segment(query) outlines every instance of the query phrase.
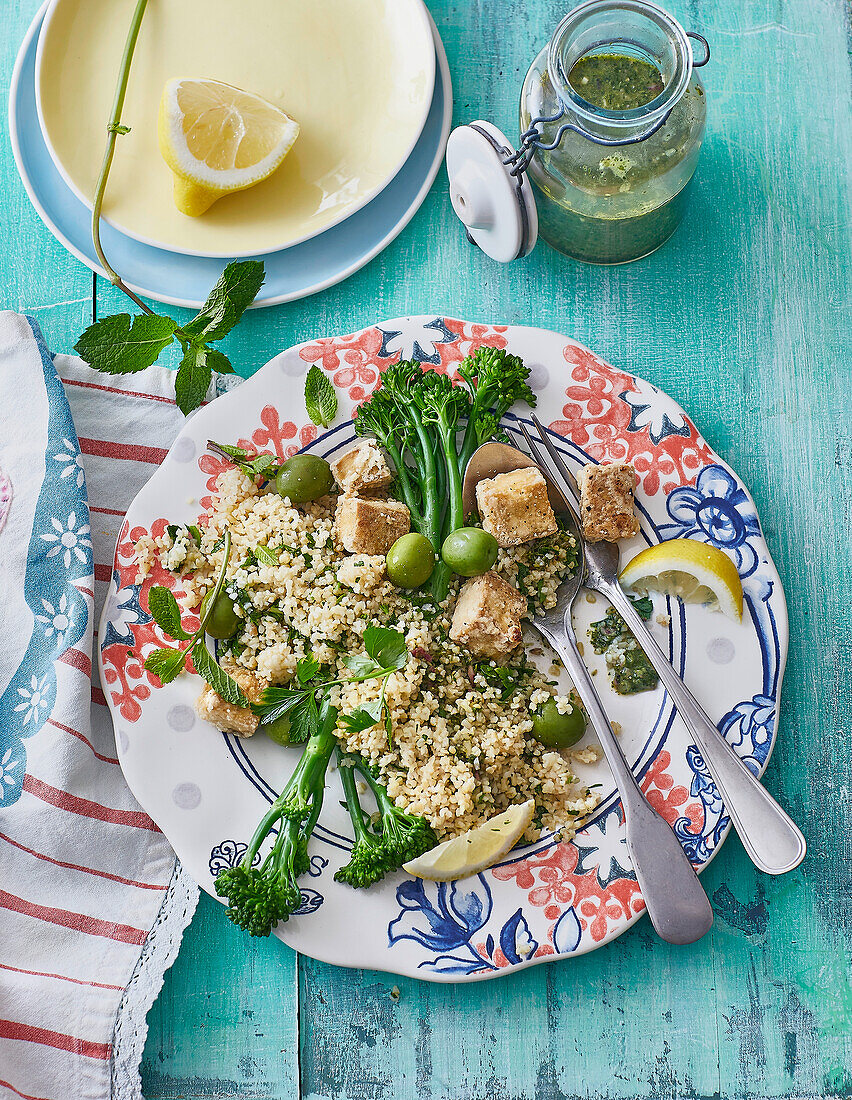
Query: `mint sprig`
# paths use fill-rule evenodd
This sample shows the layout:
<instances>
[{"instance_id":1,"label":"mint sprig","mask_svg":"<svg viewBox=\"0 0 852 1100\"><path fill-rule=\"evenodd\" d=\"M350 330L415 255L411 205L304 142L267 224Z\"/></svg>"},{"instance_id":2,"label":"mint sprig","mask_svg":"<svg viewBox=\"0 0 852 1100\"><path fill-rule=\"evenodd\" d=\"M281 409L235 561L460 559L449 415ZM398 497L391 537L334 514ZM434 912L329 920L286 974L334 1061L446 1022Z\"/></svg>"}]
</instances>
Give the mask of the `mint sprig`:
<instances>
[{"instance_id":1,"label":"mint sprig","mask_svg":"<svg viewBox=\"0 0 852 1100\"><path fill-rule=\"evenodd\" d=\"M230 461L250 477L261 477L266 480L270 480L278 473L279 465L277 457L267 452L256 454L239 447L218 443L208 439L207 447L211 450Z\"/></svg>"},{"instance_id":2,"label":"mint sprig","mask_svg":"<svg viewBox=\"0 0 852 1100\"><path fill-rule=\"evenodd\" d=\"M204 641L206 622L223 587L231 548L231 533L226 529L223 539L223 561L205 611L196 630L191 634L182 627L180 610L172 592L164 586L156 585L151 588L148 597L148 608L153 619L166 635L174 640L189 642L185 648L162 647L154 649L145 659L145 668L159 678L163 686L175 679L185 668L187 656L191 658L197 672L223 699L235 706L250 707L250 702L239 686L212 657Z\"/></svg>"},{"instance_id":3,"label":"mint sprig","mask_svg":"<svg viewBox=\"0 0 852 1100\"><path fill-rule=\"evenodd\" d=\"M209 346L231 331L256 296L264 282L265 273L262 261L249 260L229 263L198 314L182 327L168 315L145 313L132 317L128 314L113 315L99 320L85 330L74 347L77 353L94 369L110 374L127 374L139 372L155 363L164 349L177 340L183 355L175 378L176 402L185 415L199 407L205 398L213 373L226 374L235 372L226 354Z\"/></svg>"}]
</instances>

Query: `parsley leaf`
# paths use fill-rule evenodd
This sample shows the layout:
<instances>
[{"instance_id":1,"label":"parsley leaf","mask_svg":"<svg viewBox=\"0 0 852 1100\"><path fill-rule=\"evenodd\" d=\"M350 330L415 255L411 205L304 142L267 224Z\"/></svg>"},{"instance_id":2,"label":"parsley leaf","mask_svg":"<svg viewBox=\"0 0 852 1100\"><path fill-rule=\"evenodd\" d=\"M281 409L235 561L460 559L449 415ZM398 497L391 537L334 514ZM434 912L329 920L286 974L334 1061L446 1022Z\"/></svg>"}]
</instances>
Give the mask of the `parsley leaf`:
<instances>
[{"instance_id":1,"label":"parsley leaf","mask_svg":"<svg viewBox=\"0 0 852 1100\"><path fill-rule=\"evenodd\" d=\"M350 733L356 733L366 730L377 724L381 720L384 703L381 697L357 708L342 718L342 723Z\"/></svg>"},{"instance_id":2,"label":"parsley leaf","mask_svg":"<svg viewBox=\"0 0 852 1100\"><path fill-rule=\"evenodd\" d=\"M192 636L182 628L180 611L174 596L168 588L160 585L154 585L150 590L148 597L149 611L157 624L170 637L177 640L186 640Z\"/></svg>"},{"instance_id":3,"label":"parsley leaf","mask_svg":"<svg viewBox=\"0 0 852 1100\"><path fill-rule=\"evenodd\" d=\"M379 665L371 658L364 655L349 655L344 658L345 665L355 678L369 678L377 672L381 670Z\"/></svg>"},{"instance_id":4,"label":"parsley leaf","mask_svg":"<svg viewBox=\"0 0 852 1100\"><path fill-rule=\"evenodd\" d=\"M250 707L250 702L234 679L230 677L212 657L203 641L199 638L192 647L191 654L196 671L213 689L220 696L227 702L235 706Z\"/></svg>"},{"instance_id":5,"label":"parsley leaf","mask_svg":"<svg viewBox=\"0 0 852 1100\"><path fill-rule=\"evenodd\" d=\"M263 284L265 276L263 262L255 260L238 262L234 261L227 265L199 313L185 325L181 326L181 332L195 342L209 342L219 340L233 328L256 296Z\"/></svg>"},{"instance_id":6,"label":"parsley leaf","mask_svg":"<svg viewBox=\"0 0 852 1100\"><path fill-rule=\"evenodd\" d=\"M338 407L338 401L333 384L315 363L310 369L306 377L304 394L306 410L309 417L314 424L319 426L328 427L337 415Z\"/></svg>"},{"instance_id":7,"label":"parsley leaf","mask_svg":"<svg viewBox=\"0 0 852 1100\"><path fill-rule=\"evenodd\" d=\"M159 648L151 652L146 658L144 664L146 669L158 677L163 685L167 684L176 678L185 666L186 651L167 648Z\"/></svg>"},{"instance_id":8,"label":"parsley leaf","mask_svg":"<svg viewBox=\"0 0 852 1100\"><path fill-rule=\"evenodd\" d=\"M300 660L297 664L296 674L300 684L306 684L318 674L320 667L320 663L311 655Z\"/></svg>"},{"instance_id":9,"label":"parsley leaf","mask_svg":"<svg viewBox=\"0 0 852 1100\"><path fill-rule=\"evenodd\" d=\"M364 645L367 653L382 669L394 671L404 667L409 657L404 635L400 632L390 628L371 625L364 632Z\"/></svg>"},{"instance_id":10,"label":"parsley leaf","mask_svg":"<svg viewBox=\"0 0 852 1100\"><path fill-rule=\"evenodd\" d=\"M293 710L290 719L290 742L297 744L305 742L319 730L319 713L314 692L310 691L307 695L304 703Z\"/></svg>"},{"instance_id":11,"label":"parsley leaf","mask_svg":"<svg viewBox=\"0 0 852 1100\"><path fill-rule=\"evenodd\" d=\"M94 369L110 374L121 374L138 372L155 363L163 349L170 345L177 326L175 321L168 317L155 314L131 316L125 313L106 317L89 326L81 335L74 349Z\"/></svg>"}]
</instances>

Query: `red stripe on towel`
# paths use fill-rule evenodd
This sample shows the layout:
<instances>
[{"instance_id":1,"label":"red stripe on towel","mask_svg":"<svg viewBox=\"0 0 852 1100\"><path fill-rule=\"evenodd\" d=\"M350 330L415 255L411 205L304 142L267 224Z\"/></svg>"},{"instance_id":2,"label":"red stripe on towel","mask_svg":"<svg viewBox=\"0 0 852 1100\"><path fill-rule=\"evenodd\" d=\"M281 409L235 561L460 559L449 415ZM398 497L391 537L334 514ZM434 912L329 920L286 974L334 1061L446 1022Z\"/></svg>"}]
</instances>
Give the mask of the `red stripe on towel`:
<instances>
[{"instance_id":1,"label":"red stripe on towel","mask_svg":"<svg viewBox=\"0 0 852 1100\"><path fill-rule=\"evenodd\" d=\"M118 759L99 753L85 735L53 719L48 719L48 723L76 738L88 746L96 757L102 761L108 763L118 765L119 763Z\"/></svg>"},{"instance_id":2,"label":"red stripe on towel","mask_svg":"<svg viewBox=\"0 0 852 1100\"><path fill-rule=\"evenodd\" d=\"M160 465L168 453L166 449L136 444L122 443L84 438L79 438L80 449L84 453L100 457L134 461Z\"/></svg>"},{"instance_id":3,"label":"red stripe on towel","mask_svg":"<svg viewBox=\"0 0 852 1100\"><path fill-rule=\"evenodd\" d=\"M45 1045L94 1059L107 1060L111 1055L111 1045L78 1038L42 1028L7 1020L0 1019L0 1038L19 1040Z\"/></svg>"},{"instance_id":4,"label":"red stripe on towel","mask_svg":"<svg viewBox=\"0 0 852 1100\"><path fill-rule=\"evenodd\" d=\"M58 789L26 773L23 782L23 789L29 793L45 802L72 813L95 819L149 830L155 832L160 831L149 816L143 812L113 809Z\"/></svg>"},{"instance_id":5,"label":"red stripe on towel","mask_svg":"<svg viewBox=\"0 0 852 1100\"><path fill-rule=\"evenodd\" d=\"M110 922L72 911L39 905L0 890L0 907L46 922L74 929L87 934L115 940L131 944L142 945L148 936L146 930L127 925Z\"/></svg>"},{"instance_id":6,"label":"red stripe on towel","mask_svg":"<svg viewBox=\"0 0 852 1100\"><path fill-rule=\"evenodd\" d=\"M17 848L39 859L61 867L97 876L129 886L150 890L164 891L166 887L161 885L141 882L96 869L58 860L28 847L16 841L1 832L0 839L5 841Z\"/></svg>"}]
</instances>

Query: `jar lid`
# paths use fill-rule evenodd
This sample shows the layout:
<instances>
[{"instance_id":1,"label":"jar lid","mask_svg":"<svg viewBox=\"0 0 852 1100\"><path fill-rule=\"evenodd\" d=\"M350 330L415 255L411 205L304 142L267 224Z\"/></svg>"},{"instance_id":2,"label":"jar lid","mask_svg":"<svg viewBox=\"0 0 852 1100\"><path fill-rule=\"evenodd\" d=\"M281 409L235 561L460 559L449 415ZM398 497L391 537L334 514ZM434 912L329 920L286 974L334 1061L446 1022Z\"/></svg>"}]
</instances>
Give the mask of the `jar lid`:
<instances>
[{"instance_id":1,"label":"jar lid","mask_svg":"<svg viewBox=\"0 0 852 1100\"><path fill-rule=\"evenodd\" d=\"M523 170L513 175L513 147L503 133L491 123L479 120L456 128L449 137L446 158L451 200L454 211L466 227L468 238L493 259L505 263L527 255L535 245L538 231L537 209L531 186Z\"/></svg>"}]
</instances>

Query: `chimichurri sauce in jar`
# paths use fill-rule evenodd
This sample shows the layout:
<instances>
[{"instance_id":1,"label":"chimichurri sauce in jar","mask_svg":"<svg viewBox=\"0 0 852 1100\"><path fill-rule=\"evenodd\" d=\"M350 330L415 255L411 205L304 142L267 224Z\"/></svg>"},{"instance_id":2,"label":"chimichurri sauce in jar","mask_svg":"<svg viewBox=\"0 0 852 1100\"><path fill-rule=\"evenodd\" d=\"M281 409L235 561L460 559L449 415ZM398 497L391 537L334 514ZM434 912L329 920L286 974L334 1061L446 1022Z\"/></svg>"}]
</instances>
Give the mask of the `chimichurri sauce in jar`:
<instances>
[{"instance_id":1,"label":"chimichurri sauce in jar","mask_svg":"<svg viewBox=\"0 0 852 1100\"><path fill-rule=\"evenodd\" d=\"M682 219L705 128L706 105L703 87L694 70L690 41L676 20L647 0L587 0L562 20L550 44L531 65L522 90L520 118L522 133L538 118L541 138L528 170L538 209L540 236L561 252L589 263L612 264L634 260L653 252L669 238Z\"/></svg>"},{"instance_id":2,"label":"chimichurri sauce in jar","mask_svg":"<svg viewBox=\"0 0 852 1100\"><path fill-rule=\"evenodd\" d=\"M658 68L647 60L623 54L604 53L582 57L572 66L568 79L573 90L592 106L612 111L626 111L642 107L658 96L663 89L663 78Z\"/></svg>"}]
</instances>

